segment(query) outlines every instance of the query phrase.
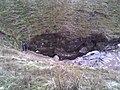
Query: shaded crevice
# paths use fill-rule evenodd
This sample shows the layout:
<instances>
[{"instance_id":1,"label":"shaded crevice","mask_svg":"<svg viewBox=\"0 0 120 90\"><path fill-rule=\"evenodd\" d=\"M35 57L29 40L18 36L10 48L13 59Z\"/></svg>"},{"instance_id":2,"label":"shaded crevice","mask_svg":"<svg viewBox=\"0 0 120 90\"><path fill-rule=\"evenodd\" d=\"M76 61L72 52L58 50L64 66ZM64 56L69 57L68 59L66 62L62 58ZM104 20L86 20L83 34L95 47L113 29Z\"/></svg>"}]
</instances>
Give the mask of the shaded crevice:
<instances>
[{"instance_id":1,"label":"shaded crevice","mask_svg":"<svg viewBox=\"0 0 120 90\"><path fill-rule=\"evenodd\" d=\"M56 55L58 55L60 58L60 60L67 59L74 59L79 56L82 56L91 51L96 50L103 50L103 48L107 45L108 41L108 40L104 34L102 33L96 34L98 33L94 34L89 35L91 36L85 37L80 37L75 39L67 40L67 37L60 35L62 34L56 33L51 33L49 34L45 34L37 35L32 38L31 39L29 43L29 45L28 49L38 53L41 54L48 56L53 57Z\"/></svg>"}]
</instances>

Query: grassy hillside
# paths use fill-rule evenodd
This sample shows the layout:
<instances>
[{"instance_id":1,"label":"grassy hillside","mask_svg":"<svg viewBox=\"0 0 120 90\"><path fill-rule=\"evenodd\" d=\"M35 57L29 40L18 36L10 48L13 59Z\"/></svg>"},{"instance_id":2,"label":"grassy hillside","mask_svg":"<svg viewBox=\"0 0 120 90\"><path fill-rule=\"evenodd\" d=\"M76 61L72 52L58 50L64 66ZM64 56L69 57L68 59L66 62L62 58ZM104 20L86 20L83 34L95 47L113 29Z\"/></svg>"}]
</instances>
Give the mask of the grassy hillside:
<instances>
[{"instance_id":1,"label":"grassy hillside","mask_svg":"<svg viewBox=\"0 0 120 90\"><path fill-rule=\"evenodd\" d=\"M47 57L35 54L32 52L28 52L26 53L22 52L12 49L2 49L0 53L0 89L3 90L119 90L120 88L120 72L111 70L94 68L85 67L81 67L76 65L71 65L65 64L62 62L56 62L52 61L52 59Z\"/></svg>"},{"instance_id":2,"label":"grassy hillside","mask_svg":"<svg viewBox=\"0 0 120 90\"><path fill-rule=\"evenodd\" d=\"M119 0L100 0L102 1L97 0L93 1L94 0L85 0L87 1L81 0L82 1L74 0L60 0L62 1L54 0L31 0L33 1L27 0L0 0L0 30L10 36L11 36L12 40L17 43L17 47L20 46L21 41L26 40L30 41L28 40L34 35L43 33L58 32L62 32L71 37L72 38L79 36L86 36L94 32L102 32L106 34L107 36L112 38L120 35L120 4Z\"/></svg>"},{"instance_id":3,"label":"grassy hillside","mask_svg":"<svg viewBox=\"0 0 120 90\"><path fill-rule=\"evenodd\" d=\"M26 53L20 51L21 41L29 41L31 37L37 34L48 33L61 32L70 38L74 38L80 36L87 36L91 33L96 32L96 33L101 32L105 33L109 38L117 37L120 36L120 1L118 0L79 0L0 0L0 57L0 90L120 90L120 72L107 69L100 69L96 68L82 67L75 65L69 65L62 62L54 62L51 58L36 54L33 52L29 51ZM10 48L17 48L13 49Z\"/></svg>"}]
</instances>

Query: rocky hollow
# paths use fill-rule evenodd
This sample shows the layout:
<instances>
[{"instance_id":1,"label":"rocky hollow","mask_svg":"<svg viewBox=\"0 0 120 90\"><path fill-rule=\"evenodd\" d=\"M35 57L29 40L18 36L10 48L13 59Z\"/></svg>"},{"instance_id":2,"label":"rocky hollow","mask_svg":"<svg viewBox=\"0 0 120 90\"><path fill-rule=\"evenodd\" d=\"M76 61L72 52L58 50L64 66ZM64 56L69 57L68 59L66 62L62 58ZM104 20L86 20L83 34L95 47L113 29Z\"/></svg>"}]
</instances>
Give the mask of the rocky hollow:
<instances>
[{"instance_id":1,"label":"rocky hollow","mask_svg":"<svg viewBox=\"0 0 120 90\"><path fill-rule=\"evenodd\" d=\"M99 33L91 34L87 37L79 37L74 39L68 40L67 37L64 36L58 33L48 33L50 34L45 34L37 35L31 38L30 42L29 43L29 47L28 49L43 55L53 57L56 55L60 57L59 58L60 60L69 59L71 60L84 55L89 52L95 50L104 50L104 48L109 42L108 38L102 33Z\"/></svg>"}]
</instances>

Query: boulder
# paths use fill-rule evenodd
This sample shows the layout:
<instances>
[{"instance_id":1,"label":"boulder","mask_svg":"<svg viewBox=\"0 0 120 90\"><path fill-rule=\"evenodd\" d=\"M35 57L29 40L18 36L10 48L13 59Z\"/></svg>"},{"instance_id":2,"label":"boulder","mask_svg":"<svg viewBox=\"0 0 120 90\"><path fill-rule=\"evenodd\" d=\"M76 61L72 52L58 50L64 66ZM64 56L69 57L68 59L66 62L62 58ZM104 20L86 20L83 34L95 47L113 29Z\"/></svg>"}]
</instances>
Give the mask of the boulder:
<instances>
[{"instance_id":1,"label":"boulder","mask_svg":"<svg viewBox=\"0 0 120 90\"><path fill-rule=\"evenodd\" d=\"M110 40L109 40L107 45L104 49L104 51L110 51L118 49L120 46L120 37L118 38L114 38Z\"/></svg>"},{"instance_id":2,"label":"boulder","mask_svg":"<svg viewBox=\"0 0 120 90\"><path fill-rule=\"evenodd\" d=\"M109 40L108 44L111 45L116 45L120 43L120 37L118 38L114 38L110 40Z\"/></svg>"}]
</instances>

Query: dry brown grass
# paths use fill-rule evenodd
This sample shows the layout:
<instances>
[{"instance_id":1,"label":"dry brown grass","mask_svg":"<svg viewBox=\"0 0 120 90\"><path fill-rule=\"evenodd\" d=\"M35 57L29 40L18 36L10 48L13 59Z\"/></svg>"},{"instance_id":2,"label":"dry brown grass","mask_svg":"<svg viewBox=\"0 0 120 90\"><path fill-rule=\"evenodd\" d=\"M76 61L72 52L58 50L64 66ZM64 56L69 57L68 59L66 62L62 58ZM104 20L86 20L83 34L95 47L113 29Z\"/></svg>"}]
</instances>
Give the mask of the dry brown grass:
<instances>
[{"instance_id":1,"label":"dry brown grass","mask_svg":"<svg viewBox=\"0 0 120 90\"><path fill-rule=\"evenodd\" d=\"M28 53L25 56L21 55L19 55L21 53L26 54L22 52L20 52L16 50L18 54L18 56L15 54L13 54L13 55L18 58L10 58L1 57L0 60L0 90L2 87L2 90L119 90L120 84L120 72L118 71L109 70L101 69L86 67L82 67L75 65L71 65L65 64L61 62L53 62L49 61L48 57L44 58L42 57L36 60L34 59L36 58L27 58ZM112 86L110 85L113 84Z\"/></svg>"}]
</instances>

